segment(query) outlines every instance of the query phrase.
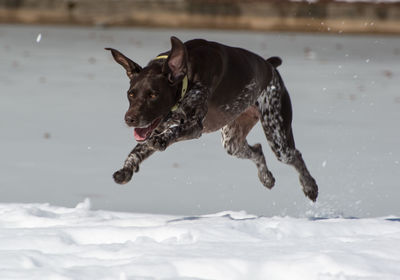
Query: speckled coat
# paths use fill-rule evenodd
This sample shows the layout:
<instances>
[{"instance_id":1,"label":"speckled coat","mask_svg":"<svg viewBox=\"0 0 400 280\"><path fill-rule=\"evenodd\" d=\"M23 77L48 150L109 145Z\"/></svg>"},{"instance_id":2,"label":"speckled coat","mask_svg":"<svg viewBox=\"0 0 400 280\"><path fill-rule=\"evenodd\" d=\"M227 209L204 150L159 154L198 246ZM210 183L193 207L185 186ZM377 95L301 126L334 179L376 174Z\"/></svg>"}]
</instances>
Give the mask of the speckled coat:
<instances>
[{"instance_id":1,"label":"speckled coat","mask_svg":"<svg viewBox=\"0 0 400 280\"><path fill-rule=\"evenodd\" d=\"M183 43L175 37L171 37L172 49L162 54L163 59L153 59L144 69L114 49L110 49L116 61L126 69L131 84L128 95L131 91L130 107L125 116L128 125L135 127L143 125L147 127L156 122L155 127L143 142L139 142L128 156L122 169L114 173L114 178L117 183L127 183L132 177L133 173L138 171L140 163L156 151L162 151L175 142L197 138L203 134L221 130L223 146L230 155L251 160L256 164L260 181L266 188L272 188L276 180L268 169L260 144L248 145L246 137L255 124L260 121L271 149L280 161L294 166L298 172L301 185L306 196L315 201L318 195L318 186L308 170L300 152L296 149L291 126L292 112L290 98L277 68L281 63L281 58L273 57L266 60L250 51L200 39L196 39ZM155 91L164 86L162 100L148 96L144 92ZM186 94L181 99L180 94L183 77L187 77L189 82ZM172 106L178 104L178 110L171 111ZM166 81L171 85L165 89Z\"/></svg>"}]
</instances>

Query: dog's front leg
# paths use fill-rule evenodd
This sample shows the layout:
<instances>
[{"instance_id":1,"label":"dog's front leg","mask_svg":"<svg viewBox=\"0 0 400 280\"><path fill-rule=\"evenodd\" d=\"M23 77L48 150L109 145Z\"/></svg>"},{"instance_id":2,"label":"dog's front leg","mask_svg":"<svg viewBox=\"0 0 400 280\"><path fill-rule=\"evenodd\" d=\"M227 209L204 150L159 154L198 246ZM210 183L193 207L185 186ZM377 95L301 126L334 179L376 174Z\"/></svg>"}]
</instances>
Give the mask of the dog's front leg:
<instances>
[{"instance_id":1,"label":"dog's front leg","mask_svg":"<svg viewBox=\"0 0 400 280\"><path fill-rule=\"evenodd\" d=\"M114 173L113 177L116 183L124 184L130 181L134 172L138 172L140 163L153 154L156 150L163 151L171 144L179 141L192 139L201 137L203 127L202 123L207 112L207 105L208 89L198 84L197 84L187 93L178 110L172 113L171 119L166 121L164 124L164 132L160 134L151 136L147 141L136 145L127 158L122 169Z\"/></svg>"},{"instance_id":2,"label":"dog's front leg","mask_svg":"<svg viewBox=\"0 0 400 280\"><path fill-rule=\"evenodd\" d=\"M125 161L123 168L114 173L113 177L116 183L124 184L130 181L132 177L134 172L138 172L140 163L154 153L154 148L152 148L146 143L138 143L130 153Z\"/></svg>"},{"instance_id":3,"label":"dog's front leg","mask_svg":"<svg viewBox=\"0 0 400 280\"><path fill-rule=\"evenodd\" d=\"M162 134L153 136L146 142L137 144L128 156L124 163L123 168L115 172L113 175L115 182L120 184L124 184L130 181L134 172L138 172L140 163L153 154L156 150L161 151L165 150L169 145L178 141L192 139L200 137L203 129L202 122L203 118L201 114L197 118L193 118L189 121L188 119L181 125L174 126L168 129Z\"/></svg>"},{"instance_id":4,"label":"dog's front leg","mask_svg":"<svg viewBox=\"0 0 400 280\"><path fill-rule=\"evenodd\" d=\"M201 120L185 125L177 126L170 128L162 134L152 137L149 141L149 145L154 149L160 151L164 151L168 146L172 144L180 141L194 139L199 138L202 134L203 126Z\"/></svg>"},{"instance_id":5,"label":"dog's front leg","mask_svg":"<svg viewBox=\"0 0 400 280\"><path fill-rule=\"evenodd\" d=\"M202 135L203 127L203 121L207 113L208 107L207 108L208 89L197 83L187 94L182 103L178 111L173 113L171 118L174 125L168 128L162 133L158 135L154 135L148 142L151 147L157 150L163 151L170 145L178 141L187 140L198 138Z\"/></svg>"}]
</instances>

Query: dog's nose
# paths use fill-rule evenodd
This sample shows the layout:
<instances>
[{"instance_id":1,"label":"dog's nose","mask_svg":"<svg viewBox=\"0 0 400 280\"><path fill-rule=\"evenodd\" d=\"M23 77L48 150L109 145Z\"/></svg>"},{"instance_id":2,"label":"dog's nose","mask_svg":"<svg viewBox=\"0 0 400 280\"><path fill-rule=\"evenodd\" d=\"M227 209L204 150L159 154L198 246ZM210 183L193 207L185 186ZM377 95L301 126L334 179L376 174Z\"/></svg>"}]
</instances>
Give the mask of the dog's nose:
<instances>
[{"instance_id":1,"label":"dog's nose","mask_svg":"<svg viewBox=\"0 0 400 280\"><path fill-rule=\"evenodd\" d=\"M126 115L125 117L125 121L127 124L128 125L133 125L135 122L135 118L129 115Z\"/></svg>"}]
</instances>

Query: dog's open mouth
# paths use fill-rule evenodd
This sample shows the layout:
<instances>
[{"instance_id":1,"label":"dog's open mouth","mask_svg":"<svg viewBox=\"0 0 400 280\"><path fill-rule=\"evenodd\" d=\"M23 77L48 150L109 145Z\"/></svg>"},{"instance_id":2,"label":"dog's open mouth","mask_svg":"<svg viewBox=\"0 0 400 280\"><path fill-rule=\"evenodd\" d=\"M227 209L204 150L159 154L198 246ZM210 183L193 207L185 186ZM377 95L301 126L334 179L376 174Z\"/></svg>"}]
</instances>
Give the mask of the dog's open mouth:
<instances>
[{"instance_id":1,"label":"dog's open mouth","mask_svg":"<svg viewBox=\"0 0 400 280\"><path fill-rule=\"evenodd\" d=\"M144 141L148 138L156 127L157 127L161 120L161 116L150 123L148 126L134 129L134 136L135 140L139 142Z\"/></svg>"}]
</instances>

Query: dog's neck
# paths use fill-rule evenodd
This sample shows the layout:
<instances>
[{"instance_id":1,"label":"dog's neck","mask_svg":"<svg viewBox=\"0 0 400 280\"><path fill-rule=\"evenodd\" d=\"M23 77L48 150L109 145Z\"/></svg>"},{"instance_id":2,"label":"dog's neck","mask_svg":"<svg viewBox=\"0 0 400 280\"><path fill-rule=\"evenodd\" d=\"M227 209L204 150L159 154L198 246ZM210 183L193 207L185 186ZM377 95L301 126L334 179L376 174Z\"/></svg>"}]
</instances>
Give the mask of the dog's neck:
<instances>
[{"instance_id":1,"label":"dog's neck","mask_svg":"<svg viewBox=\"0 0 400 280\"><path fill-rule=\"evenodd\" d=\"M176 111L178 108L180 103L184 97L187 91L188 85L188 78L187 74L186 74L183 79L182 82L181 92L179 96L179 98L177 102L171 109L172 112ZM167 59L168 57L168 55L160 55L156 57L155 60L163 59Z\"/></svg>"},{"instance_id":2,"label":"dog's neck","mask_svg":"<svg viewBox=\"0 0 400 280\"><path fill-rule=\"evenodd\" d=\"M179 98L177 102L171 109L172 112L176 111L178 108L180 103L183 99L187 91L188 85L188 77L189 76L185 75L182 81L181 93Z\"/></svg>"}]
</instances>

